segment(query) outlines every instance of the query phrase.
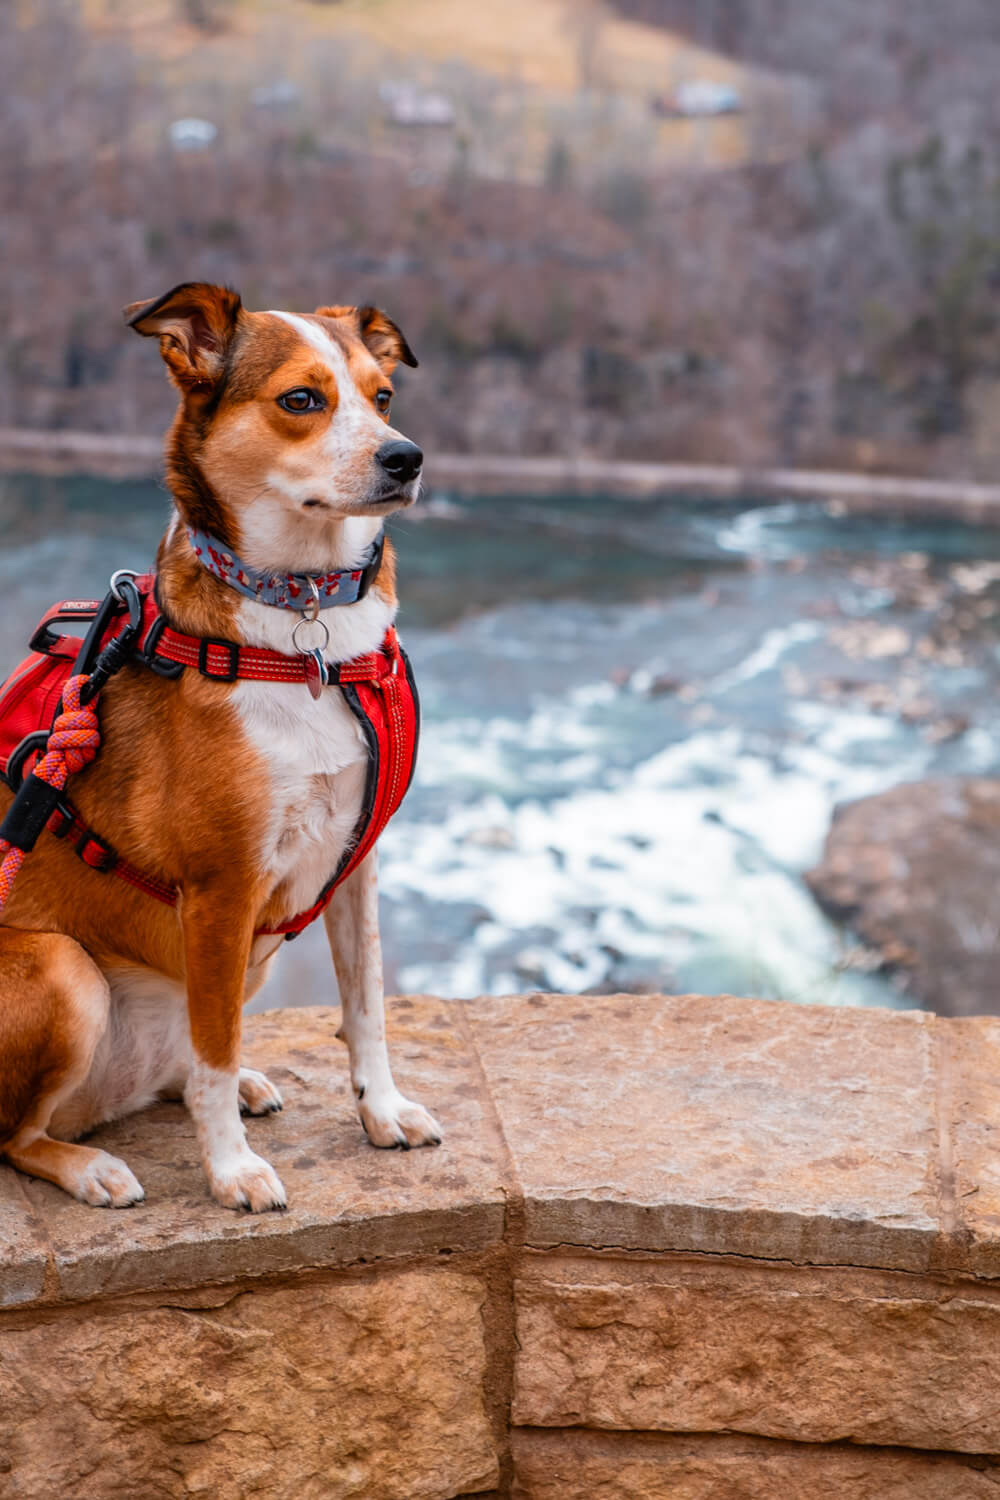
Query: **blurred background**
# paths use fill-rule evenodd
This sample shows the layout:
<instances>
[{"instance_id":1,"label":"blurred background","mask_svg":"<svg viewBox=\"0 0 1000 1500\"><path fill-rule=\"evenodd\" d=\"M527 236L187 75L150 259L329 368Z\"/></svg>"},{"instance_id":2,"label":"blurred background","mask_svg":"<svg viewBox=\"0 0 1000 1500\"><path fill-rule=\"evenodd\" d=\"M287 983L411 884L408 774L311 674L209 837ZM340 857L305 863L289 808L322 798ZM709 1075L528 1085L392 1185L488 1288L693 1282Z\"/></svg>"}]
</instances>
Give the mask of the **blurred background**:
<instances>
[{"instance_id":1,"label":"blurred background","mask_svg":"<svg viewBox=\"0 0 1000 1500\"><path fill-rule=\"evenodd\" d=\"M418 782L382 843L388 985L449 995L531 989L728 991L834 1004L920 1005L948 1013L1000 1009L1000 706L1000 475L1000 18L995 1L801 0L181 0L9 0L0 10L4 278L0 284L0 656L10 670L36 617L54 597L100 590L112 568L149 562L168 510L155 456L174 403L155 351L123 330L120 307L193 278L231 283L252 308L376 302L399 322L422 363L399 374L394 421L428 453L426 500L392 528L400 558L403 633L418 670L426 722ZM293 945L257 1006L320 1002L333 987L321 933Z\"/></svg>"}]
</instances>

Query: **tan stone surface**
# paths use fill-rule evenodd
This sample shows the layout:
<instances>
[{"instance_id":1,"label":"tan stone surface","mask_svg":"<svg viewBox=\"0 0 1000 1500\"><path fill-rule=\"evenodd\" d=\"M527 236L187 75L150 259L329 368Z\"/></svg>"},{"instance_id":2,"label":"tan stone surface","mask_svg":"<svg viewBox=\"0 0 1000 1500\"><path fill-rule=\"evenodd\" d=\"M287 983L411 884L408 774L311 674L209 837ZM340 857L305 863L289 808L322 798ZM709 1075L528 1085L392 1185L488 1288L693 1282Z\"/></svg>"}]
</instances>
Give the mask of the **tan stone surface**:
<instances>
[{"instance_id":1,"label":"tan stone surface","mask_svg":"<svg viewBox=\"0 0 1000 1500\"><path fill-rule=\"evenodd\" d=\"M513 1433L516 1474L512 1500L995 1500L1000 1482L1000 1469L978 1470L958 1459L880 1449L819 1448L741 1438L667 1437L650 1440L597 1434Z\"/></svg>"},{"instance_id":2,"label":"tan stone surface","mask_svg":"<svg viewBox=\"0 0 1000 1500\"><path fill-rule=\"evenodd\" d=\"M366 1143L350 1092L346 1048L334 1038L340 1011L318 1008L275 1011L247 1018L244 1060L265 1071L282 1090L286 1106L280 1115L247 1121L250 1143L273 1163L289 1193L288 1213L240 1216L213 1203L199 1161L192 1122L181 1104L164 1104L96 1132L89 1141L125 1158L147 1190L145 1204L117 1214L79 1204L49 1184L20 1177L0 1165L0 1192L24 1194L47 1231L61 1296L75 1298L264 1275L311 1266L340 1265L384 1257L483 1247L502 1238L505 1199L504 1149L485 1098L475 1055L463 1034L456 1008L438 1001L399 999L390 1006L390 1042L398 1083L433 1111L446 1132L442 1147L405 1152L379 1150Z\"/></svg>"},{"instance_id":3,"label":"tan stone surface","mask_svg":"<svg viewBox=\"0 0 1000 1500\"><path fill-rule=\"evenodd\" d=\"M909 1277L727 1266L640 1264L593 1260L545 1263L541 1257L515 1285L517 1349L512 1420L519 1425L703 1432L728 1430L815 1443L838 1440L1000 1454L1000 1299L977 1298L975 1286L916 1284Z\"/></svg>"},{"instance_id":4,"label":"tan stone surface","mask_svg":"<svg viewBox=\"0 0 1000 1500\"><path fill-rule=\"evenodd\" d=\"M793 1263L1000 1272L1000 1020L944 1022L925 1015L704 998L530 996L452 1004L416 996L390 1006L393 1055L401 1085L434 1109L447 1131L443 1148L405 1153L377 1151L365 1142L350 1096L345 1049L334 1038L339 1012L312 1008L274 1012L248 1019L246 1057L272 1074L287 1096L282 1116L248 1122L251 1141L278 1168L290 1192L288 1214L244 1218L217 1207L208 1196L189 1117L179 1104L162 1105L96 1133L92 1140L127 1159L148 1191L145 1205L118 1215L77 1204L53 1187L0 1168L0 1305L40 1295L49 1256L44 1296L77 1299L498 1244L510 1208L512 1233L534 1245L738 1254Z\"/></svg>"},{"instance_id":5,"label":"tan stone surface","mask_svg":"<svg viewBox=\"0 0 1000 1500\"><path fill-rule=\"evenodd\" d=\"M476 1042L524 1194L527 1243L724 1252L801 1262L925 1268L939 1248L938 1169L933 1017L922 1013L807 1007L727 998L637 996L589 997L538 995L502 1001L478 1000L468 1006Z\"/></svg>"},{"instance_id":6,"label":"tan stone surface","mask_svg":"<svg viewBox=\"0 0 1000 1500\"><path fill-rule=\"evenodd\" d=\"M985 1017L950 1022L943 1043L943 1114L951 1125L949 1146L952 1172L944 1184L960 1235L968 1241L967 1256L973 1270L982 1275L1000 1276L1000 1018Z\"/></svg>"},{"instance_id":7,"label":"tan stone surface","mask_svg":"<svg viewBox=\"0 0 1000 1500\"><path fill-rule=\"evenodd\" d=\"M13 1307L42 1296L47 1264L47 1244L43 1225L38 1223L23 1187L13 1174L0 1170L0 1308Z\"/></svg>"},{"instance_id":8,"label":"tan stone surface","mask_svg":"<svg viewBox=\"0 0 1000 1500\"><path fill-rule=\"evenodd\" d=\"M458 1493L490 1490L498 1481L498 1468L482 1397L485 1360L481 1314L485 1291L478 1279L443 1269L381 1272L375 1279L303 1282L289 1287L217 1294L219 1306L130 1307L122 1304L51 1314L56 1323L6 1329L0 1344L0 1494L7 1500L246 1500L449 1500Z\"/></svg>"}]
</instances>

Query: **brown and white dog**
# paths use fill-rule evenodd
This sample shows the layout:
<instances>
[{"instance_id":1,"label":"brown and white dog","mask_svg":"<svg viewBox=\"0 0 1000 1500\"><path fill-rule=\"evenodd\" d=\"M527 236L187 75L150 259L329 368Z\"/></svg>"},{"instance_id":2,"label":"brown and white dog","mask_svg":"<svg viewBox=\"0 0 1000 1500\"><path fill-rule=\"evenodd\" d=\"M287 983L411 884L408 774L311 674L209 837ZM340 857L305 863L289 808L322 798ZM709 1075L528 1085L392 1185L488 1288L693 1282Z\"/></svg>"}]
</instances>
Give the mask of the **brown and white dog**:
<instances>
[{"instance_id":1,"label":"brown and white dog","mask_svg":"<svg viewBox=\"0 0 1000 1500\"><path fill-rule=\"evenodd\" d=\"M100 697L102 752L72 783L74 803L138 866L181 890L174 910L120 880L97 878L57 840L44 838L25 862L0 928L0 1151L9 1163L95 1205L122 1207L141 1201L144 1191L124 1161L73 1141L99 1124L141 1109L158 1097L182 1095L194 1119L210 1190L221 1204L257 1212L285 1206L285 1190L271 1166L249 1148L240 1116L281 1109L279 1091L260 1073L240 1067L241 1007L263 984L282 938L254 936L312 905L334 868L358 820L369 752L338 686L314 699L300 682L210 681L190 670L175 684L133 667L111 680ZM187 526L211 532L255 569L318 572L360 567L388 514L415 502L420 482L421 451L387 425L395 364L416 362L398 328L377 309L330 306L309 315L247 311L229 289L196 282L125 310L131 327L158 340L181 401L166 449L174 509L157 558L160 607L179 631L293 653L291 631L301 616L238 595L199 564L188 537ZM367 1137L384 1147L439 1143L439 1125L395 1088L386 1049L374 850L337 889L324 917L340 990L352 1084ZM393 553L387 542L380 570L364 599L320 612L329 633L328 662L343 662L379 648L396 612Z\"/></svg>"}]
</instances>

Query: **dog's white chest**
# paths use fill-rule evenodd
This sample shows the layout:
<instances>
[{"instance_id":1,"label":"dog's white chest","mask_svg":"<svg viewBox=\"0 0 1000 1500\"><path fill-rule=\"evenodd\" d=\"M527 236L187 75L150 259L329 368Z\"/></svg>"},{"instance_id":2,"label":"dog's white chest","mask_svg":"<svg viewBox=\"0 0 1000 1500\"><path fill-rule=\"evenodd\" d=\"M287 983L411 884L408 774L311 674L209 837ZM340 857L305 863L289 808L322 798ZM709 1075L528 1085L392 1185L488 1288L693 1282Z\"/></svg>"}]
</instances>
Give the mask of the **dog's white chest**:
<instances>
[{"instance_id":1,"label":"dog's white chest","mask_svg":"<svg viewBox=\"0 0 1000 1500\"><path fill-rule=\"evenodd\" d=\"M285 885L290 916L310 906L333 873L360 817L367 770L368 752L361 729L338 688L329 688L315 701L303 683L239 683L235 699L245 732L270 770L271 804L261 829L259 862L273 889Z\"/></svg>"},{"instance_id":2,"label":"dog's white chest","mask_svg":"<svg viewBox=\"0 0 1000 1500\"><path fill-rule=\"evenodd\" d=\"M260 869L274 890L282 886L286 919L310 908L335 870L357 825L365 790L369 754L361 728L338 687L328 687L315 700L304 683L239 681L234 690L234 702L248 738L269 769L271 786L270 808L261 828ZM351 607L323 609L320 617L327 632L330 660L345 661L379 648L394 614L394 605L374 590ZM247 600L240 605L240 621L245 641L294 655L293 631L300 617L287 610L276 609Z\"/></svg>"}]
</instances>

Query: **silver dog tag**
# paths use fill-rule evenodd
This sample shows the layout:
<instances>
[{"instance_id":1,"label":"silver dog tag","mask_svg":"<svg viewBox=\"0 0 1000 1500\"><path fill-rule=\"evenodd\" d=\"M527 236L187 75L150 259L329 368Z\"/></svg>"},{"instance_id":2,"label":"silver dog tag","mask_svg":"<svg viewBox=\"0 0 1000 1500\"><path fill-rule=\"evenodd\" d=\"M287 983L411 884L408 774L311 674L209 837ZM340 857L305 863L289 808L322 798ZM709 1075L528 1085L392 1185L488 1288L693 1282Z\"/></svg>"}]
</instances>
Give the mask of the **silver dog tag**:
<instances>
[{"instance_id":1,"label":"silver dog tag","mask_svg":"<svg viewBox=\"0 0 1000 1500\"><path fill-rule=\"evenodd\" d=\"M318 700L321 696L323 689L329 682L329 672L327 666L319 649L314 649L303 653L304 659L305 680L312 698Z\"/></svg>"}]
</instances>

